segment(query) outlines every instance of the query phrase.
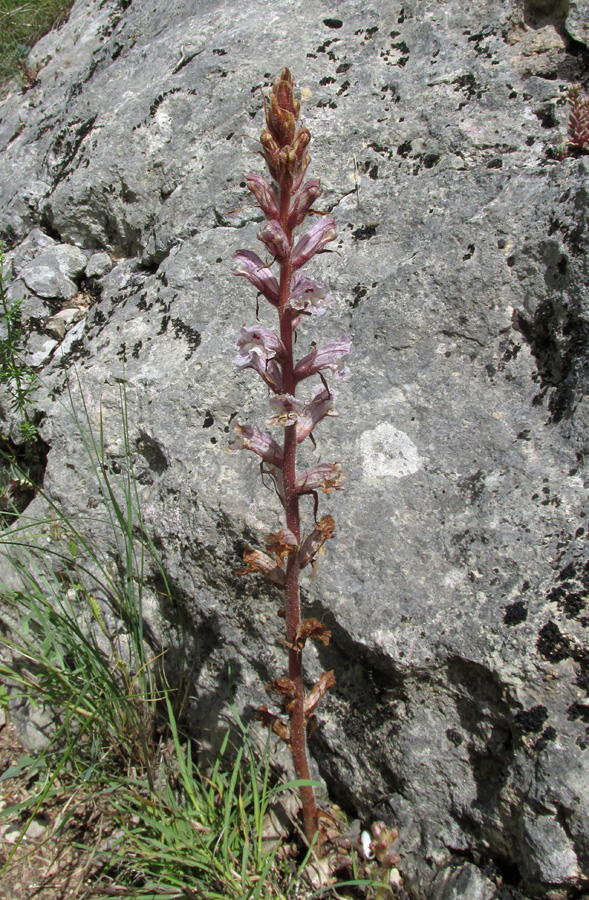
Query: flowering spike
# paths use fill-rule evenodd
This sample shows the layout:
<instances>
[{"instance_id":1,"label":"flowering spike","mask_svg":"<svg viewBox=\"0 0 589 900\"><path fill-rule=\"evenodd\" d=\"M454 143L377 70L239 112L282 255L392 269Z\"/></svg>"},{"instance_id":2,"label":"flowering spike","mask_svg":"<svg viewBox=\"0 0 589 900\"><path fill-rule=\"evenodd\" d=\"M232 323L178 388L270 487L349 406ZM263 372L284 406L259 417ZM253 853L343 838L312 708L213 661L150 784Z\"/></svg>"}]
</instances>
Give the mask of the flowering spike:
<instances>
[{"instance_id":1,"label":"flowering spike","mask_svg":"<svg viewBox=\"0 0 589 900\"><path fill-rule=\"evenodd\" d=\"M295 331L304 316L322 316L332 300L325 287L299 270L337 236L334 217L322 215L295 243L295 231L305 220L322 191L318 178L303 182L310 159L308 148L312 136L306 126L298 127L300 104L294 95L294 80L286 67L274 82L268 98L264 100L266 124L260 137L261 152L275 185L258 174L246 174L246 182L267 220L257 235L273 258L280 277L276 277L255 253L243 250L235 254L234 274L243 276L277 309L279 325L275 333L260 325L243 327L238 346L237 366L256 370L271 390L269 425L283 427L283 447L261 429L251 425L235 426L236 442L231 450L249 449L261 458L261 472L270 476L285 513L285 527L266 537L265 553L247 548L244 554L246 565L239 573L261 572L272 582L284 588L288 675L274 680L267 688L282 696L290 724L286 724L264 706L254 716L289 744L300 789L304 829L310 845L315 840L318 828L318 813L312 788L306 746L306 727L313 728L315 706L336 681L332 672L325 673L305 699L302 668L303 647L309 637L327 644L331 633L317 619L300 620L299 572L311 563L314 569L316 555L334 534L335 523L329 514L317 522L318 492L331 493L342 488L343 477L339 463L318 463L297 476L296 448L325 417L338 415L333 409L334 397L323 376L325 370L341 381L349 374L342 360L351 348L349 337L314 349L296 364L293 353ZM314 527L302 543L299 502L303 495L312 495ZM297 383L314 375L321 377L308 403L296 398Z\"/></svg>"}]
</instances>

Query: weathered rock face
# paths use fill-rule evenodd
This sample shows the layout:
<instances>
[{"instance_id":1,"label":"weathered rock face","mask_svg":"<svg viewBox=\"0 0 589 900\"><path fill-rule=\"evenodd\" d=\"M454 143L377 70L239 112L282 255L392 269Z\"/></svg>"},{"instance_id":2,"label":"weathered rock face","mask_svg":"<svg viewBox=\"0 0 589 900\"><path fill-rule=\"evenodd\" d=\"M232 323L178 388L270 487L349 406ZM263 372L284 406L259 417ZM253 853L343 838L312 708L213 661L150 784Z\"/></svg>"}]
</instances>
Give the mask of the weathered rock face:
<instances>
[{"instance_id":1,"label":"weathered rock face","mask_svg":"<svg viewBox=\"0 0 589 900\"><path fill-rule=\"evenodd\" d=\"M567 132L567 84L588 78L588 2L482 0L478 3L344 0L337 4L252 0L242 7L225 0L162 0L157 4L79 0L66 26L42 40L32 55L45 64L34 87L0 105L1 222L15 280L33 329L29 348L47 385L58 385L74 362L89 404L102 398L111 455L121 454L116 407L124 360L131 426L146 517L168 572L194 623L195 729L209 732L225 699L228 660L242 709L267 700L263 685L284 671L276 597L263 587L253 596L235 574L244 540L256 543L281 520L275 497L262 489L254 461L226 453L231 423L266 420L266 398L251 372L238 377L232 363L240 325L254 321L255 301L249 285L228 275L234 250L255 247L259 212L250 205L241 173L257 169L254 141L263 123L260 87L287 64L296 76L312 141L312 174L323 179L322 209L331 210L339 225L338 252L316 260L312 270L336 296L326 317L303 327L299 348L351 334L353 380L338 393L339 417L316 431L322 459L339 459L348 474L347 491L322 505L337 518L337 536L305 592L306 608L332 628L331 645L309 653L309 680L321 669L335 669L339 685L322 708L310 751L334 796L369 820L379 816L398 824L405 886L440 900L467 897L556 896L586 888L589 878L589 689L586 459L589 448L588 386L589 278L586 264L589 157L558 159L556 148ZM69 509L87 511L94 486L81 448L60 405L45 400L43 435L50 448L44 488ZM47 320L75 302L76 291L94 298L87 316L66 316L47 333Z\"/></svg>"}]
</instances>

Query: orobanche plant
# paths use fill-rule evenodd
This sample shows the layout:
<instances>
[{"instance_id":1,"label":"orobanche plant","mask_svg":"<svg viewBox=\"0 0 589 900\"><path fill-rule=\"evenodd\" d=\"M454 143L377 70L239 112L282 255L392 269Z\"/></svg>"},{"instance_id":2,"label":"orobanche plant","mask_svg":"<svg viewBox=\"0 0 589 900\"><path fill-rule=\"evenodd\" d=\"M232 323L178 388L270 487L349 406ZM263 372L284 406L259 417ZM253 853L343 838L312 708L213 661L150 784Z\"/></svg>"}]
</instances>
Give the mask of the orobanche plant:
<instances>
[{"instance_id":1,"label":"orobanche plant","mask_svg":"<svg viewBox=\"0 0 589 900\"><path fill-rule=\"evenodd\" d=\"M299 592L300 571L310 565L314 568L317 553L334 534L335 524L331 514L317 518L319 492L329 493L342 489L343 476L339 462L319 462L300 472L297 467L297 447L310 436L316 426L325 416L334 416L334 396L323 374L330 371L335 379L346 379L349 372L343 361L352 346L348 336L316 348L296 362L293 353L296 330L304 316L322 316L332 299L324 286L302 272L304 266L338 236L334 218L316 212L317 220L299 236L295 236L322 192L318 178L302 182L311 158L307 150L311 137L307 127L296 128L301 104L293 95L293 79L287 67L276 80L265 103L266 126L261 135L262 153L274 184L258 174L246 174L246 181L267 221L257 234L271 258L267 264L250 250L239 250L234 257L234 274L246 277L278 312L279 335L259 324L244 326L239 344L238 367L254 369L269 387L271 415L266 425L283 429L282 443L254 424L237 424L235 450L247 449L260 456L262 473L271 476L285 514L285 527L266 536L266 552L248 547L244 551L245 566L238 574L258 572L284 590L288 676L278 677L268 688L283 699L288 723L263 706L255 716L290 746L297 779L309 781L306 733L320 699L336 684L333 671L323 673L317 684L307 693L303 684L303 648L311 637L327 645L331 633L315 618L302 619ZM318 832L318 812L312 785L300 786L305 835L311 843ZM303 531L298 502L305 496L313 498L313 522ZM296 397L297 386L317 374L320 380L303 400Z\"/></svg>"}]
</instances>

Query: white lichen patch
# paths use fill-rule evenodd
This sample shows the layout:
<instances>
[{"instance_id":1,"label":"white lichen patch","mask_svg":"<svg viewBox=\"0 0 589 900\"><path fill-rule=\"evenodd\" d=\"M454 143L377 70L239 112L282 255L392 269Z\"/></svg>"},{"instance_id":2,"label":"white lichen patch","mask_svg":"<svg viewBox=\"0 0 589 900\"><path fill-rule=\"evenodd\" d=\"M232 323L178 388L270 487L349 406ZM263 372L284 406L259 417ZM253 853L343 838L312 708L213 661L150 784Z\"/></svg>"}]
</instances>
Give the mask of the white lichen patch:
<instances>
[{"instance_id":1,"label":"white lichen patch","mask_svg":"<svg viewBox=\"0 0 589 900\"><path fill-rule=\"evenodd\" d=\"M364 432L359 439L360 448L363 458L363 467L365 476L369 478L377 478L388 477L401 478L416 472L423 466L423 460L420 456L417 448L406 434L388 423L382 423L374 429Z\"/></svg>"}]
</instances>

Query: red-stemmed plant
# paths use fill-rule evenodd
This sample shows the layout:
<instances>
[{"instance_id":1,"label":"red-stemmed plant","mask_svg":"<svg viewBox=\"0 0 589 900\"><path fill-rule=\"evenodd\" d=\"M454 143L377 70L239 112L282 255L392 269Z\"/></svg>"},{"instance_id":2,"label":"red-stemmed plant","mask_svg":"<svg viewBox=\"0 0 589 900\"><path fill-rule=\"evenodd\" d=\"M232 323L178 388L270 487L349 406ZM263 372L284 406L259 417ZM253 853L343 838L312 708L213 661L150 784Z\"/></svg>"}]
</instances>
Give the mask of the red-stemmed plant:
<instances>
[{"instance_id":1,"label":"red-stemmed plant","mask_svg":"<svg viewBox=\"0 0 589 900\"><path fill-rule=\"evenodd\" d=\"M294 96L292 75L286 67L276 80L265 103L266 126L261 135L262 152L273 183L258 174L246 174L246 181L267 221L257 234L271 258L267 263L249 250L239 250L234 257L234 274L246 277L278 312L279 335L259 324L243 327L239 344L238 367L255 369L269 388L272 415L267 424L284 429L282 444L255 425L236 425L235 450L247 449L260 456L262 471L272 477L285 513L285 528L266 536L266 552L246 547L244 554L245 567L238 574L257 572L284 590L288 676L278 677L267 689L282 697L289 723L262 706L255 717L290 746L297 779L310 780L307 750L307 729L319 701L335 683L334 672L325 672L311 691L305 692L303 681L303 649L308 638L327 644L331 634L318 619L300 617L299 571L314 563L317 553L334 533L335 523L329 514L317 520L318 492L330 493L343 487L340 463L319 462L304 471L297 471L297 447L324 417L337 415L333 408L334 396L323 373L329 371L335 378L345 379L349 373L342 360L352 346L348 337L320 346L296 362L293 355L294 333L304 316L321 316L332 299L324 287L300 271L337 236L334 217L318 214L315 222L301 236L295 236L321 192L319 179L303 181L310 159L307 149L311 136L307 127L296 128L301 105ZM305 834L310 844L318 833L318 813L313 787L303 785L300 789ZM313 524L303 534L298 503L304 494L313 497ZM297 385L315 374L320 379L311 396L300 400L296 395ZM271 270L274 263L278 269L279 278Z\"/></svg>"}]
</instances>

